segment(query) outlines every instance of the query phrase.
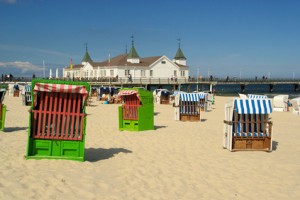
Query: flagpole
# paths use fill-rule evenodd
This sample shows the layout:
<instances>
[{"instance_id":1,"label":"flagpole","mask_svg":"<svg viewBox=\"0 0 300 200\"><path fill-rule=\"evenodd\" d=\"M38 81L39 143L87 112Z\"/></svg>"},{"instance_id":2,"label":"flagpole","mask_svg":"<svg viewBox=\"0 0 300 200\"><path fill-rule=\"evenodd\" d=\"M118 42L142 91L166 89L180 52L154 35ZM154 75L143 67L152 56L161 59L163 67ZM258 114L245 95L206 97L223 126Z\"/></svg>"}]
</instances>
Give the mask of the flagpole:
<instances>
[{"instance_id":1,"label":"flagpole","mask_svg":"<svg viewBox=\"0 0 300 200\"><path fill-rule=\"evenodd\" d=\"M110 75L111 77L110 70L110 53L109 56L109 84L111 80L111 78Z\"/></svg>"},{"instance_id":2,"label":"flagpole","mask_svg":"<svg viewBox=\"0 0 300 200\"><path fill-rule=\"evenodd\" d=\"M43 59L43 76L45 79L45 61Z\"/></svg>"}]
</instances>

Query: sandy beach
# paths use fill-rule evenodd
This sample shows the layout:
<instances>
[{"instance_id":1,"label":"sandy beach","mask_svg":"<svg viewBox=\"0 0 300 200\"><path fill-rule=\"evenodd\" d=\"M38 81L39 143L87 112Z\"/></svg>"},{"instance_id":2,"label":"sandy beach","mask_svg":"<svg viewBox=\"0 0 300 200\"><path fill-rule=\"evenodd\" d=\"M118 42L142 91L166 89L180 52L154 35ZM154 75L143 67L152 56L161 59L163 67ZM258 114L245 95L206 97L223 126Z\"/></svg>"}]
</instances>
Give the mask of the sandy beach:
<instances>
[{"instance_id":1,"label":"sandy beach","mask_svg":"<svg viewBox=\"0 0 300 200\"><path fill-rule=\"evenodd\" d=\"M271 116L274 126L273 149L271 153L258 151L244 152L231 152L222 148L222 138L225 102L229 101L232 97L216 97L216 102L211 112L203 112L203 122L182 122L174 120L174 108L170 105L155 105L155 126L156 130L139 132L119 131L118 126L118 104L105 105L94 99L92 105L87 108L88 117L85 150L85 162L62 160L25 160L27 144L29 107L23 106L21 97L6 96L4 102L7 107L5 132L0 132L0 199L85 199L118 200L159 200L240 199L300 199L300 117L289 112L273 112Z\"/></svg>"}]
</instances>

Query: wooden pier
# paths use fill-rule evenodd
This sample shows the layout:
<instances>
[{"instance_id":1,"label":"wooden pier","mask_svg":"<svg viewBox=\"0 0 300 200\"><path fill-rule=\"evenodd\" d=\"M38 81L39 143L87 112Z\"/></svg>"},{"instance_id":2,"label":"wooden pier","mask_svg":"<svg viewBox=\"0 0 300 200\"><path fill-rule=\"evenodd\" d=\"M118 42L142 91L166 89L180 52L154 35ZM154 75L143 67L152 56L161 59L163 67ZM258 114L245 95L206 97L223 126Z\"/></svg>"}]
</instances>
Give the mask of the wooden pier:
<instances>
[{"instance_id":1,"label":"wooden pier","mask_svg":"<svg viewBox=\"0 0 300 200\"><path fill-rule=\"evenodd\" d=\"M299 91L300 79L259 79L261 80L253 79L226 79L212 78L214 79L206 78L197 79L195 78L174 78L176 79L170 78L133 78L130 80L126 78L111 78L104 77L100 78L90 78L81 79L81 81L85 81L89 83L92 87L106 86L123 87L143 87L149 90L151 86L152 87L163 88L166 86L171 86L175 90L180 90L181 86L185 85L188 92L191 85L209 85L210 91L213 91L213 87L217 85L240 85L241 91L243 93L248 84L249 85L257 84L264 85L269 85L269 91L272 92L275 85L285 84L289 84L294 85L294 91ZM33 78L15 78L15 80L8 82L2 82L2 84L11 83L21 84L21 85L30 83ZM68 80L67 78L63 80ZM77 81L76 79L73 81Z\"/></svg>"}]
</instances>

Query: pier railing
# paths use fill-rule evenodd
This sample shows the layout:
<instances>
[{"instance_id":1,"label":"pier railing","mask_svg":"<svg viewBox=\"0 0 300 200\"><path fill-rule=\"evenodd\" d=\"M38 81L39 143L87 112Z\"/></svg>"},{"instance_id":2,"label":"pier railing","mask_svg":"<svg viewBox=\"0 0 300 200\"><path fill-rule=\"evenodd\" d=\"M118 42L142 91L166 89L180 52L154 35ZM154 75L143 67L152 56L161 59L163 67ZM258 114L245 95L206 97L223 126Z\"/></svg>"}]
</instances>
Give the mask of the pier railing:
<instances>
[{"instance_id":1,"label":"pier railing","mask_svg":"<svg viewBox=\"0 0 300 200\"><path fill-rule=\"evenodd\" d=\"M223 84L238 84L242 85L255 84L295 84L300 85L300 79L281 79L277 78L275 79L259 78L261 79L255 78L244 78L242 79L234 77L232 78L208 78L204 77L198 78L193 77L189 78L182 77L176 78L133 78L129 79L124 77L120 78L99 77L97 78L83 78L79 79L74 77L73 81L86 81L93 85L133 85L131 84L138 85L169 85L192 84L206 84L210 85L210 84L214 85ZM14 77L13 79L7 80L2 80L1 84L2 83L25 83L33 81L31 77ZM70 80L70 78L59 78L59 80Z\"/></svg>"}]
</instances>

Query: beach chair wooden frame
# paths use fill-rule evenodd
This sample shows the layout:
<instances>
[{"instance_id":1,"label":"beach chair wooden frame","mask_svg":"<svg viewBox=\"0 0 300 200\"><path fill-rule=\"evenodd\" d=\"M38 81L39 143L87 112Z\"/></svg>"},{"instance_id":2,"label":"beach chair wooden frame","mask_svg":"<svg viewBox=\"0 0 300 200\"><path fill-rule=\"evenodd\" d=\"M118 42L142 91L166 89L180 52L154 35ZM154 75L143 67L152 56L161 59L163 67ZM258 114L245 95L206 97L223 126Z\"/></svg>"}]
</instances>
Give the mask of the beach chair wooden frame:
<instances>
[{"instance_id":1,"label":"beach chair wooden frame","mask_svg":"<svg viewBox=\"0 0 300 200\"><path fill-rule=\"evenodd\" d=\"M131 131L135 131L154 130L154 108L153 97L152 93L148 91L141 88L124 88L120 90L119 95L123 102L122 106L119 106L119 130L123 131L126 130Z\"/></svg>"},{"instance_id":2,"label":"beach chair wooden frame","mask_svg":"<svg viewBox=\"0 0 300 200\"><path fill-rule=\"evenodd\" d=\"M232 102L225 104L225 117L224 124L223 147L228 149L231 151L249 150L253 150L272 151L272 146L273 124L269 119L269 115L272 111L271 101L267 99L239 99L235 98Z\"/></svg>"},{"instance_id":3,"label":"beach chair wooden frame","mask_svg":"<svg viewBox=\"0 0 300 200\"><path fill-rule=\"evenodd\" d=\"M83 82L77 82L33 79L32 84L32 94L34 101L32 104L30 111L27 152L26 157L28 159L40 159L44 158L53 159L63 159L84 161L84 152L86 129L86 117L85 108L87 101L90 88L90 84Z\"/></svg>"},{"instance_id":4,"label":"beach chair wooden frame","mask_svg":"<svg viewBox=\"0 0 300 200\"><path fill-rule=\"evenodd\" d=\"M0 131L4 131L5 122L6 110L6 105L3 104L5 93L6 95L6 89L2 88L0 88Z\"/></svg>"}]
</instances>

